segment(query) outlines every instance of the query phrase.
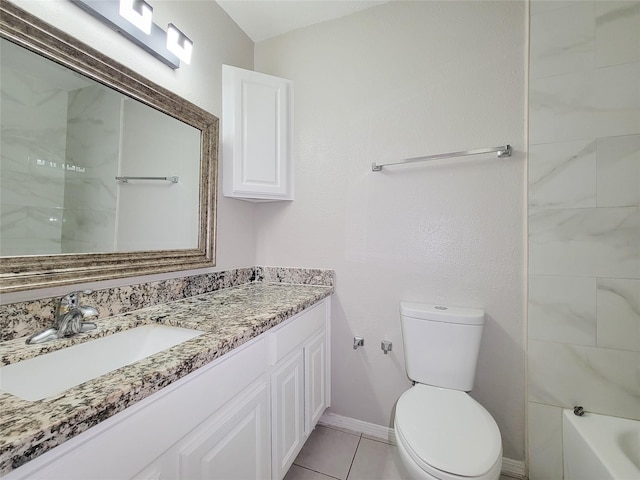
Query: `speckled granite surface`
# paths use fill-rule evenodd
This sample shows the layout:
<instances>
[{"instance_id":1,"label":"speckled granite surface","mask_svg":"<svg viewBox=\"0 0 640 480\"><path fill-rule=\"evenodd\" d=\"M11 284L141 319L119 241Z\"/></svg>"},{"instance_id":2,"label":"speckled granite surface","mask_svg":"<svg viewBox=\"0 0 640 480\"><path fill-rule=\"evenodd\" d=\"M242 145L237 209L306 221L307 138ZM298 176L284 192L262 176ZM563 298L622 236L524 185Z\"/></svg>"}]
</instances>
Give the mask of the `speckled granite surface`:
<instances>
[{"instance_id":1,"label":"speckled granite surface","mask_svg":"<svg viewBox=\"0 0 640 480\"><path fill-rule=\"evenodd\" d=\"M334 287L322 285L298 285L279 283L257 282L215 291L98 320L99 329L70 339L59 340L36 346L26 346L22 337L0 343L0 354L3 364L11 363L72 345L88 338L99 337L144 324L159 323L203 330L204 334L133 364L72 388L57 396L37 401L26 401L0 391L0 474L8 472L69 439L219 357L331 294ZM259 278L265 278L262 271Z\"/></svg>"},{"instance_id":2,"label":"speckled granite surface","mask_svg":"<svg viewBox=\"0 0 640 480\"><path fill-rule=\"evenodd\" d=\"M182 277L166 280L109 288L96 291L90 295L82 295L80 299L82 304L91 305L97 309L101 318L152 306L255 281L256 277L256 267L251 267L199 275ZM43 298L45 299L15 303L0 307L0 340L3 341L28 335L50 326L54 314L57 298ZM302 269L294 269L304 276Z\"/></svg>"},{"instance_id":3,"label":"speckled granite surface","mask_svg":"<svg viewBox=\"0 0 640 480\"><path fill-rule=\"evenodd\" d=\"M98 311L101 318L161 304L256 281L279 282L292 284L333 285L334 272L330 270L255 266L251 267L138 284L103 289L81 297L81 303L95 307ZM57 298L45 298L37 300L21 302L0 306L0 342L33 334L51 325Z\"/></svg>"}]
</instances>

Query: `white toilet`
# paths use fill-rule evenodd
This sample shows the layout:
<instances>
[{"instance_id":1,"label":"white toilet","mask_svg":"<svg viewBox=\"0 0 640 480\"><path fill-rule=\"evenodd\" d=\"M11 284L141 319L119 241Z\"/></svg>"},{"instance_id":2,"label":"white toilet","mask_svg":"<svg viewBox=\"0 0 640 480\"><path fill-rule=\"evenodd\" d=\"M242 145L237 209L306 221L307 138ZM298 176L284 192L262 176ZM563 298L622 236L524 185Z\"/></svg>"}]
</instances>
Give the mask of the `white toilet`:
<instances>
[{"instance_id":1,"label":"white toilet","mask_svg":"<svg viewBox=\"0 0 640 480\"><path fill-rule=\"evenodd\" d=\"M441 480L498 480L502 465L501 435L496 423L490 414L466 392L472 390L484 319L484 311L479 309L440 306L406 302L400 303L407 376L416 384L401 395L396 406L394 428L400 456L407 471L416 479Z\"/></svg>"}]
</instances>

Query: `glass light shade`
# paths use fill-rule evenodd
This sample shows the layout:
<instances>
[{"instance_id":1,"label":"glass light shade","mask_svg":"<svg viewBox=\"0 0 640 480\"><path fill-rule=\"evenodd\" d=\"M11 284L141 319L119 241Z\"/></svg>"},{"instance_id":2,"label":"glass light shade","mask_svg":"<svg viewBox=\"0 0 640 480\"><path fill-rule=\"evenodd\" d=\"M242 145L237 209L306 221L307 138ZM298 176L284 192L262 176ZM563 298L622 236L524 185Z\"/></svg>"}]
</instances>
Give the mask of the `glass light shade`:
<instances>
[{"instance_id":1,"label":"glass light shade","mask_svg":"<svg viewBox=\"0 0 640 480\"><path fill-rule=\"evenodd\" d=\"M187 37L174 25L170 23L168 26L167 35L167 49L175 55L182 61L188 64L190 63L193 46L193 42Z\"/></svg>"},{"instance_id":2,"label":"glass light shade","mask_svg":"<svg viewBox=\"0 0 640 480\"><path fill-rule=\"evenodd\" d=\"M153 8L143 0L120 0L119 7L119 14L124 18L146 34L150 34L152 26L152 16Z\"/></svg>"}]
</instances>

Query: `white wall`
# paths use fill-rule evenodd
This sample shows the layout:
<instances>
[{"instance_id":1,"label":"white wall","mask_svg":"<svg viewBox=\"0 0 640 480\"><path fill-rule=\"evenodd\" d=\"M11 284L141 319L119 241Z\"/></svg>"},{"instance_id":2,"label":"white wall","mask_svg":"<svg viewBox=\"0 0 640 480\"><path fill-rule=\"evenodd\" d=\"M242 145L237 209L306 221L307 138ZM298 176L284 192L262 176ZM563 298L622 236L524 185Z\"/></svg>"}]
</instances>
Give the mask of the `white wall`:
<instances>
[{"instance_id":1,"label":"white wall","mask_svg":"<svg viewBox=\"0 0 640 480\"><path fill-rule=\"evenodd\" d=\"M244 68L253 68L253 43L246 35L214 1L182 0L165 0L154 3L154 21L164 29L169 22L174 23L194 41L194 51L191 64L174 71L67 0L12 0L15 4L70 34L146 77L192 102L219 117L221 113L221 65L225 63ZM217 249L217 264L215 268L196 271L198 273L255 265L254 205L249 203L223 197L221 185L218 190ZM73 287L68 286L50 289L36 290L3 295L2 304L54 295L69 291ZM163 278L182 276L189 272L177 272L168 274L145 277L135 277L91 284L94 288L137 283Z\"/></svg>"},{"instance_id":2,"label":"white wall","mask_svg":"<svg viewBox=\"0 0 640 480\"><path fill-rule=\"evenodd\" d=\"M333 413L391 427L395 400L410 384L405 375L398 303L407 300L486 308L487 318L473 396L493 414L501 430L506 458L524 459L524 258L526 7L524 2L464 2L393 2L342 18L299 30L255 45L255 70L293 79L295 92L296 201L258 205L257 210L257 264L335 268L337 284L332 316ZM514 145L515 153L511 159L497 159L492 156L385 169L372 174L370 164L415 156L508 144ZM385 357L380 349L381 339L393 341L393 352ZM365 336L365 347L354 351L352 347L353 335Z\"/></svg>"}]
</instances>

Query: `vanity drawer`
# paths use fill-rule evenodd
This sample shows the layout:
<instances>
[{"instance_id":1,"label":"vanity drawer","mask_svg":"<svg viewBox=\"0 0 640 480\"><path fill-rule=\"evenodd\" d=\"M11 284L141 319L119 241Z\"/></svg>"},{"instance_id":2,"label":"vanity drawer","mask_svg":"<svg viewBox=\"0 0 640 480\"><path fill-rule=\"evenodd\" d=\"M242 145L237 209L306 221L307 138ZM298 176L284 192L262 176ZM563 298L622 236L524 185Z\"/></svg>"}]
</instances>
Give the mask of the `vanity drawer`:
<instances>
[{"instance_id":1,"label":"vanity drawer","mask_svg":"<svg viewBox=\"0 0 640 480\"><path fill-rule=\"evenodd\" d=\"M327 312L326 301L322 301L317 304L305 310L292 318L280 326L275 328L270 332L269 339L270 365L274 365L297 347L304 343L310 336L319 330L324 328L326 324Z\"/></svg>"}]
</instances>

